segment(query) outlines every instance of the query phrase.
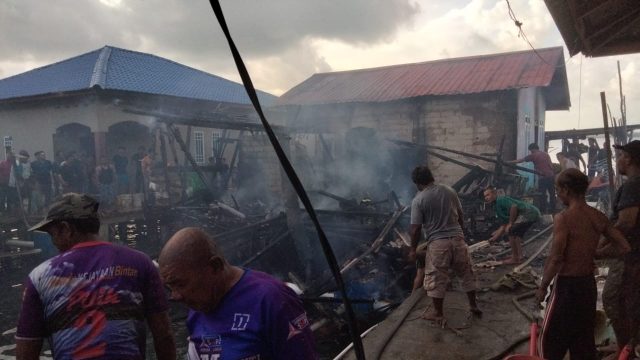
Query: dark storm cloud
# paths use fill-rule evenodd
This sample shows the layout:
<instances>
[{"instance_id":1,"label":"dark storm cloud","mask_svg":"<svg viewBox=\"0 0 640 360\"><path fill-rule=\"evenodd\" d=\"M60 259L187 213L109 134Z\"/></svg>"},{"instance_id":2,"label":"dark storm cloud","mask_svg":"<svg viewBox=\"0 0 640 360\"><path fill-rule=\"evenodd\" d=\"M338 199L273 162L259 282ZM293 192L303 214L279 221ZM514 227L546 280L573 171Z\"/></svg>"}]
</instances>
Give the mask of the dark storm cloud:
<instances>
[{"instance_id":1,"label":"dark storm cloud","mask_svg":"<svg viewBox=\"0 0 640 360\"><path fill-rule=\"evenodd\" d=\"M218 64L219 71L229 71L229 53L208 2L204 0L118 0L103 1L117 6L109 6L97 0L59 0L48 2L37 0L5 0L0 2L0 44L0 61L11 62L30 61L45 64L109 45L158 54L188 64L208 64L205 70L210 71ZM226 17L235 39L245 57L254 60L300 49L302 54L309 54L306 58L296 57L296 61L310 61L306 68L326 68L319 54L313 54L306 41L311 38L337 39L351 44L366 45L390 39L401 25L408 23L420 9L408 0L351 0L347 1L329 0L318 1L312 0L223 0L222 4Z\"/></svg>"}]
</instances>

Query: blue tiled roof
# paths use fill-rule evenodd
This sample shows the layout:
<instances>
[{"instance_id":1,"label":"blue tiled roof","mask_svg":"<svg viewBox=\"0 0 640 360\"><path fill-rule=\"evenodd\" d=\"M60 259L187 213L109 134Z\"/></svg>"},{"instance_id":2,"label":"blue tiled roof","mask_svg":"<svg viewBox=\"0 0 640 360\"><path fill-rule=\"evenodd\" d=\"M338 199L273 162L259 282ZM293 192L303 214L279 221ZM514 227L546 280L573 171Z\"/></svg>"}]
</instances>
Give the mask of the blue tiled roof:
<instances>
[{"instance_id":1,"label":"blue tiled roof","mask_svg":"<svg viewBox=\"0 0 640 360\"><path fill-rule=\"evenodd\" d=\"M97 50L20 74L0 80L0 100L89 89L95 86L105 89L164 95L195 99L244 104L251 104L241 84L153 55L109 46ZM261 103L266 106L275 102L276 96L258 90Z\"/></svg>"}]
</instances>

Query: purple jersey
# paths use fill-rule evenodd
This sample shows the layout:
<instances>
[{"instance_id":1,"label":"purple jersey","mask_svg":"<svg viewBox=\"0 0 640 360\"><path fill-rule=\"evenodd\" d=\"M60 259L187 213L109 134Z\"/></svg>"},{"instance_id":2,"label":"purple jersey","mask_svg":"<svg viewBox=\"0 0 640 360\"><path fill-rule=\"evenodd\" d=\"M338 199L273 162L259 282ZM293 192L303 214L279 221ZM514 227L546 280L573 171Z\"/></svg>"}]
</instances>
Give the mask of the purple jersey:
<instances>
[{"instance_id":1,"label":"purple jersey","mask_svg":"<svg viewBox=\"0 0 640 360\"><path fill-rule=\"evenodd\" d=\"M189 339L188 360L265 360L288 359L297 360L318 359L312 333L305 312L297 295L283 283L262 272L246 269L241 279L233 286L214 310L209 313L190 311L187 321Z\"/></svg>"},{"instance_id":2,"label":"purple jersey","mask_svg":"<svg viewBox=\"0 0 640 360\"><path fill-rule=\"evenodd\" d=\"M31 272L26 282L16 339L41 339L48 336L54 359L145 359L146 329L145 320L148 315L168 310L168 304L157 270L148 256L138 251L104 242L92 241L78 244L71 249L42 263Z\"/></svg>"}]
</instances>

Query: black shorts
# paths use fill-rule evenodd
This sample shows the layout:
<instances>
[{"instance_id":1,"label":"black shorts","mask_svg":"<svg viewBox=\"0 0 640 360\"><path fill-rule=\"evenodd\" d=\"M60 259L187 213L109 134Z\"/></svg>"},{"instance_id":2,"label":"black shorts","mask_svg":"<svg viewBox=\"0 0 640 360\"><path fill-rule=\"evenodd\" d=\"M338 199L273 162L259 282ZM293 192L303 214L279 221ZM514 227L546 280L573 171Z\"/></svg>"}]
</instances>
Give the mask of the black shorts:
<instances>
[{"instance_id":1,"label":"black shorts","mask_svg":"<svg viewBox=\"0 0 640 360\"><path fill-rule=\"evenodd\" d=\"M597 290L595 280L593 275L575 277L563 276L556 277L554 287L546 309L545 317L543 323L540 353L544 359L553 360L562 360L568 350L572 359L591 360L596 360L596 350L594 336L596 310Z\"/></svg>"},{"instance_id":2,"label":"black shorts","mask_svg":"<svg viewBox=\"0 0 640 360\"><path fill-rule=\"evenodd\" d=\"M513 224L508 235L512 236L523 237L524 235L537 221L530 221L528 222L524 222Z\"/></svg>"}]
</instances>

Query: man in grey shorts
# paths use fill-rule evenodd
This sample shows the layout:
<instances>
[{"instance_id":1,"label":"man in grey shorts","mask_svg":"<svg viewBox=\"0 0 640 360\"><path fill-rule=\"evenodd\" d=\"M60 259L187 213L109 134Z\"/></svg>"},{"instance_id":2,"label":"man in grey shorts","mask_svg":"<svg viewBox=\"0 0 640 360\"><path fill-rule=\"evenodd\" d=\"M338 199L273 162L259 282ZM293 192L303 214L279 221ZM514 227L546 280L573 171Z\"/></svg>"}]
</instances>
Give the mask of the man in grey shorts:
<instances>
[{"instance_id":1,"label":"man in grey shorts","mask_svg":"<svg viewBox=\"0 0 640 360\"><path fill-rule=\"evenodd\" d=\"M426 252L425 261L423 286L429 296L433 301L433 308L422 317L442 324L444 318L443 309L444 299L449 278L448 272L452 270L462 281L462 289L467 293L471 313L479 317L482 313L477 305L475 290L476 286L468 249L464 240L462 208L456 192L449 187L441 184L435 184L433 176L428 166L417 166L412 173L412 179L418 188L418 192L412 201L411 214L411 246L409 257L411 261L415 261L417 252ZM424 241L420 242L421 238L421 230L424 235Z\"/></svg>"}]
</instances>

